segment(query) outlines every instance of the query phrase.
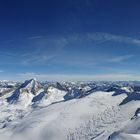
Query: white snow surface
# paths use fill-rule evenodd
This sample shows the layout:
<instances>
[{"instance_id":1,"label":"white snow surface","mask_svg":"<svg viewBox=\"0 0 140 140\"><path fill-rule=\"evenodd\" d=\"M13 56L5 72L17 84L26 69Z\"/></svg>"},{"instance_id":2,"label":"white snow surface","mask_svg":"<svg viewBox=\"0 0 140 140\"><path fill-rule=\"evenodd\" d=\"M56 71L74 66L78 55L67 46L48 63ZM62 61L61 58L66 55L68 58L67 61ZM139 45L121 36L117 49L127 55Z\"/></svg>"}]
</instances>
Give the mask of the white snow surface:
<instances>
[{"instance_id":1,"label":"white snow surface","mask_svg":"<svg viewBox=\"0 0 140 140\"><path fill-rule=\"evenodd\" d=\"M122 100L126 98L127 94L121 94L118 96L112 96L113 92L95 92L83 98L70 100L66 101L63 101L63 97L66 93L53 88L48 89L49 93L49 97L42 102L42 108L32 109L30 105L22 108L22 105L14 104L10 105L5 102L1 105L0 116L0 139L3 140L32 140L30 139L37 140L107 140L108 138L113 132L117 133L111 140L129 140L138 139L139 136L134 133L129 134L126 132L119 133L119 132L123 127L131 122L130 120L134 114L137 108L139 107L140 103L139 101L132 101L124 105L120 106L119 105ZM47 100L54 104L49 104L49 106L44 106L47 104ZM133 122L134 126L139 123L134 124ZM134 128L131 129L134 130Z\"/></svg>"},{"instance_id":2,"label":"white snow surface","mask_svg":"<svg viewBox=\"0 0 140 140\"><path fill-rule=\"evenodd\" d=\"M37 102L37 106L42 107L44 107L50 105L50 104L62 101L64 101L64 95L67 93L65 91L57 90L59 89L50 86L47 91L47 94L45 93L44 97L40 100Z\"/></svg>"}]
</instances>

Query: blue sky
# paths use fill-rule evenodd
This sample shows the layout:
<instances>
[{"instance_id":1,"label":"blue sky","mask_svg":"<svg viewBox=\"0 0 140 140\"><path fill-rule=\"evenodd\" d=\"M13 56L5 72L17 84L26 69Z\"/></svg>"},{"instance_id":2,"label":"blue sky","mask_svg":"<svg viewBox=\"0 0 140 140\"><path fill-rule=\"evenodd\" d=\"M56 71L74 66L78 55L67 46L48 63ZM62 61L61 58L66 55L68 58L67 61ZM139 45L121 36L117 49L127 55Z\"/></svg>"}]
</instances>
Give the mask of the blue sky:
<instances>
[{"instance_id":1,"label":"blue sky","mask_svg":"<svg viewBox=\"0 0 140 140\"><path fill-rule=\"evenodd\" d=\"M140 50L140 20L139 16L140 10L140 0L58 0L25 0L21 1L17 0L1 0L0 3L0 73L0 79L21 80L36 77L40 80L115 80L140 80L140 62L139 64L140 56L139 54Z\"/></svg>"}]
</instances>

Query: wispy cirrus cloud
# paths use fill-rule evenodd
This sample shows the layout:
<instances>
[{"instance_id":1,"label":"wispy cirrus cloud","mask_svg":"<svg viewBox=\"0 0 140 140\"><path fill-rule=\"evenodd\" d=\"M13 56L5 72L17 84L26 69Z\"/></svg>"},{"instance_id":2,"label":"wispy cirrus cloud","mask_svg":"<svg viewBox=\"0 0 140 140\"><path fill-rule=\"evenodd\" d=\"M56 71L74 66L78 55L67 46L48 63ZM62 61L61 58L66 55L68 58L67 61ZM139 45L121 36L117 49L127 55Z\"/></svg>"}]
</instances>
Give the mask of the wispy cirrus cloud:
<instances>
[{"instance_id":1,"label":"wispy cirrus cloud","mask_svg":"<svg viewBox=\"0 0 140 140\"><path fill-rule=\"evenodd\" d=\"M44 54L40 55L34 56L24 59L22 62L22 64L26 65L31 64L38 64L45 63L45 64L49 61L50 61L54 58L58 56L56 55L42 55Z\"/></svg>"},{"instance_id":2,"label":"wispy cirrus cloud","mask_svg":"<svg viewBox=\"0 0 140 140\"><path fill-rule=\"evenodd\" d=\"M62 64L79 65L77 64L81 65L83 61L85 66L86 64L91 66L103 61L108 62L117 62L124 61L134 56L125 54L124 56L119 56L110 58L110 60L108 61L108 54L103 55L107 58L102 59L104 60L98 60L102 58L101 54L97 55L96 50L91 53L87 51L90 50L91 46L89 45L88 47L88 43L89 43L93 44L92 48L98 47L93 45L95 44L102 44L109 41L113 42L124 43L133 45L138 46L140 46L140 40L135 38L125 36L121 35L117 35L108 33L98 32L94 32L96 33L76 34L65 36L51 37L45 36L41 36L41 35L29 37L24 41L29 43L27 43L29 47L34 46L31 48L35 49L30 53L28 53L32 50L27 51L29 52L19 54L7 52L0 52L1 57L2 56L16 58L4 63L11 63L16 64L14 63L26 65L31 64L39 64L44 62L44 64L51 60L56 60L52 62L54 62ZM82 44L87 44L87 48L84 51L88 53L83 55L81 53L80 47L83 48L79 45L84 45ZM74 54L78 56L74 56L73 52L77 52ZM78 46L79 50L74 47ZM91 57L93 55L97 57ZM56 56L61 56L61 58ZM72 58L75 57L75 60ZM107 45L103 46L106 47L106 46ZM118 44L117 47L119 47ZM17 62L12 62L15 61Z\"/></svg>"},{"instance_id":3,"label":"wispy cirrus cloud","mask_svg":"<svg viewBox=\"0 0 140 140\"><path fill-rule=\"evenodd\" d=\"M87 41L85 42L93 41L98 44L108 42L106 41L110 41L114 42L130 44L140 46L140 39L134 37L118 34L114 34L106 32L91 32L89 33L80 34L78 33L72 34L65 36L54 36L56 37L51 36L39 35L34 36L30 36L26 38L21 39L20 41L30 42L28 43L31 45L38 45L38 47L44 47L51 45L51 47L56 46L60 47L61 46L65 47L66 46L70 43L81 42Z\"/></svg>"},{"instance_id":4,"label":"wispy cirrus cloud","mask_svg":"<svg viewBox=\"0 0 140 140\"><path fill-rule=\"evenodd\" d=\"M93 33L78 34L74 34L66 36L51 37L45 36L35 36L29 37L27 38L33 41L33 42L38 44L39 45L44 46L48 45L47 46L51 45L52 46L56 46L60 47L60 46L64 47L72 43L76 43L77 42L81 43L84 42L88 42L92 41L92 43L100 44L111 41L112 42L124 43L133 45L140 46L140 39L131 37L132 36L128 36L115 34L103 32L91 32Z\"/></svg>"},{"instance_id":5,"label":"wispy cirrus cloud","mask_svg":"<svg viewBox=\"0 0 140 140\"><path fill-rule=\"evenodd\" d=\"M124 43L134 45L140 46L140 39L135 38L122 35L118 35L107 33L97 32L99 33L90 33L86 34L86 38L90 40L96 41L96 43L103 43L109 41L121 43Z\"/></svg>"},{"instance_id":6,"label":"wispy cirrus cloud","mask_svg":"<svg viewBox=\"0 0 140 140\"><path fill-rule=\"evenodd\" d=\"M18 55L18 54L10 52L1 52L0 50L0 56L5 57L17 57Z\"/></svg>"},{"instance_id":7,"label":"wispy cirrus cloud","mask_svg":"<svg viewBox=\"0 0 140 140\"><path fill-rule=\"evenodd\" d=\"M124 43L133 45L140 46L140 39L135 38L123 35L111 34L112 33L97 32L93 32L91 33L79 34L75 34L64 37L58 37L58 40L64 41L64 40L68 43L72 43L77 42L81 43L84 42L88 42L92 41L92 43L100 44L111 41L111 42Z\"/></svg>"},{"instance_id":8,"label":"wispy cirrus cloud","mask_svg":"<svg viewBox=\"0 0 140 140\"><path fill-rule=\"evenodd\" d=\"M108 60L108 62L115 62L113 63L118 62L119 62L127 60L135 56L133 55L122 55L124 56L120 56L114 57Z\"/></svg>"}]
</instances>

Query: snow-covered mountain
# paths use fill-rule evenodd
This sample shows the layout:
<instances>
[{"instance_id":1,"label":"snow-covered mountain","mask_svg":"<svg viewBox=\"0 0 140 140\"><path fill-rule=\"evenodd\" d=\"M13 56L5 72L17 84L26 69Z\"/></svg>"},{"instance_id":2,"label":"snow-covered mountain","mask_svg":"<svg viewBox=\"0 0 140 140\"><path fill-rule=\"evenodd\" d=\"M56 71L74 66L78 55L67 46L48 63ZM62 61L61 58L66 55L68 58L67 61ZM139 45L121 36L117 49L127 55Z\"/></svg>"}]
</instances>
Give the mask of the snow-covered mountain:
<instances>
[{"instance_id":1,"label":"snow-covered mountain","mask_svg":"<svg viewBox=\"0 0 140 140\"><path fill-rule=\"evenodd\" d=\"M21 105L26 105L30 104L32 99L34 95L39 94L40 91L41 93L43 89L40 83L35 80L37 79L30 79L32 80L28 80L26 81L22 84L16 89L15 90L10 97L7 98L7 102L11 104L14 103L23 104Z\"/></svg>"},{"instance_id":2,"label":"snow-covered mountain","mask_svg":"<svg viewBox=\"0 0 140 140\"><path fill-rule=\"evenodd\" d=\"M21 84L17 83L11 87L6 87L1 80L0 99L0 139L5 140L28 140L32 139L37 140L105 140L140 140L140 101L140 82L70 82L72 83L64 82L39 82L35 79L30 79Z\"/></svg>"},{"instance_id":3,"label":"snow-covered mountain","mask_svg":"<svg viewBox=\"0 0 140 140\"><path fill-rule=\"evenodd\" d=\"M17 81L4 80L0 80L0 87L8 87L6 88L10 87L8 88L13 87L19 84L18 83Z\"/></svg>"}]
</instances>

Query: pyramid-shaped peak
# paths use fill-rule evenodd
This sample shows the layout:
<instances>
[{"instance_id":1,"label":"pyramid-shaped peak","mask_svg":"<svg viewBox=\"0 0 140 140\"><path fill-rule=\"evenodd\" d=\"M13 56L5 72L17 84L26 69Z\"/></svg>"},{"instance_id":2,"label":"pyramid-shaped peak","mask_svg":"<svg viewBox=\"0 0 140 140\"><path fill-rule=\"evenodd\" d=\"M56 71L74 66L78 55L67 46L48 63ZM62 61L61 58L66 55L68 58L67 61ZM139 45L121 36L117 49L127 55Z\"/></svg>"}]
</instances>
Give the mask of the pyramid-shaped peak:
<instances>
[{"instance_id":1,"label":"pyramid-shaped peak","mask_svg":"<svg viewBox=\"0 0 140 140\"><path fill-rule=\"evenodd\" d=\"M37 79L29 79L31 80L26 80L23 84L19 85L21 86L17 88L10 97L7 98L7 101L10 103L14 103L18 101L20 97L21 98L26 96L27 97L32 97L32 96L37 94L39 92L37 91L44 90L41 84L37 81L35 80ZM24 99L23 100L24 102Z\"/></svg>"},{"instance_id":2,"label":"pyramid-shaped peak","mask_svg":"<svg viewBox=\"0 0 140 140\"><path fill-rule=\"evenodd\" d=\"M42 88L42 85L35 79L37 78L32 78L34 79L27 80L18 88L23 89L24 88L29 90L30 91L36 91L41 88Z\"/></svg>"},{"instance_id":3,"label":"pyramid-shaped peak","mask_svg":"<svg viewBox=\"0 0 140 140\"><path fill-rule=\"evenodd\" d=\"M37 81L37 79L35 78L33 78L30 80Z\"/></svg>"}]
</instances>

